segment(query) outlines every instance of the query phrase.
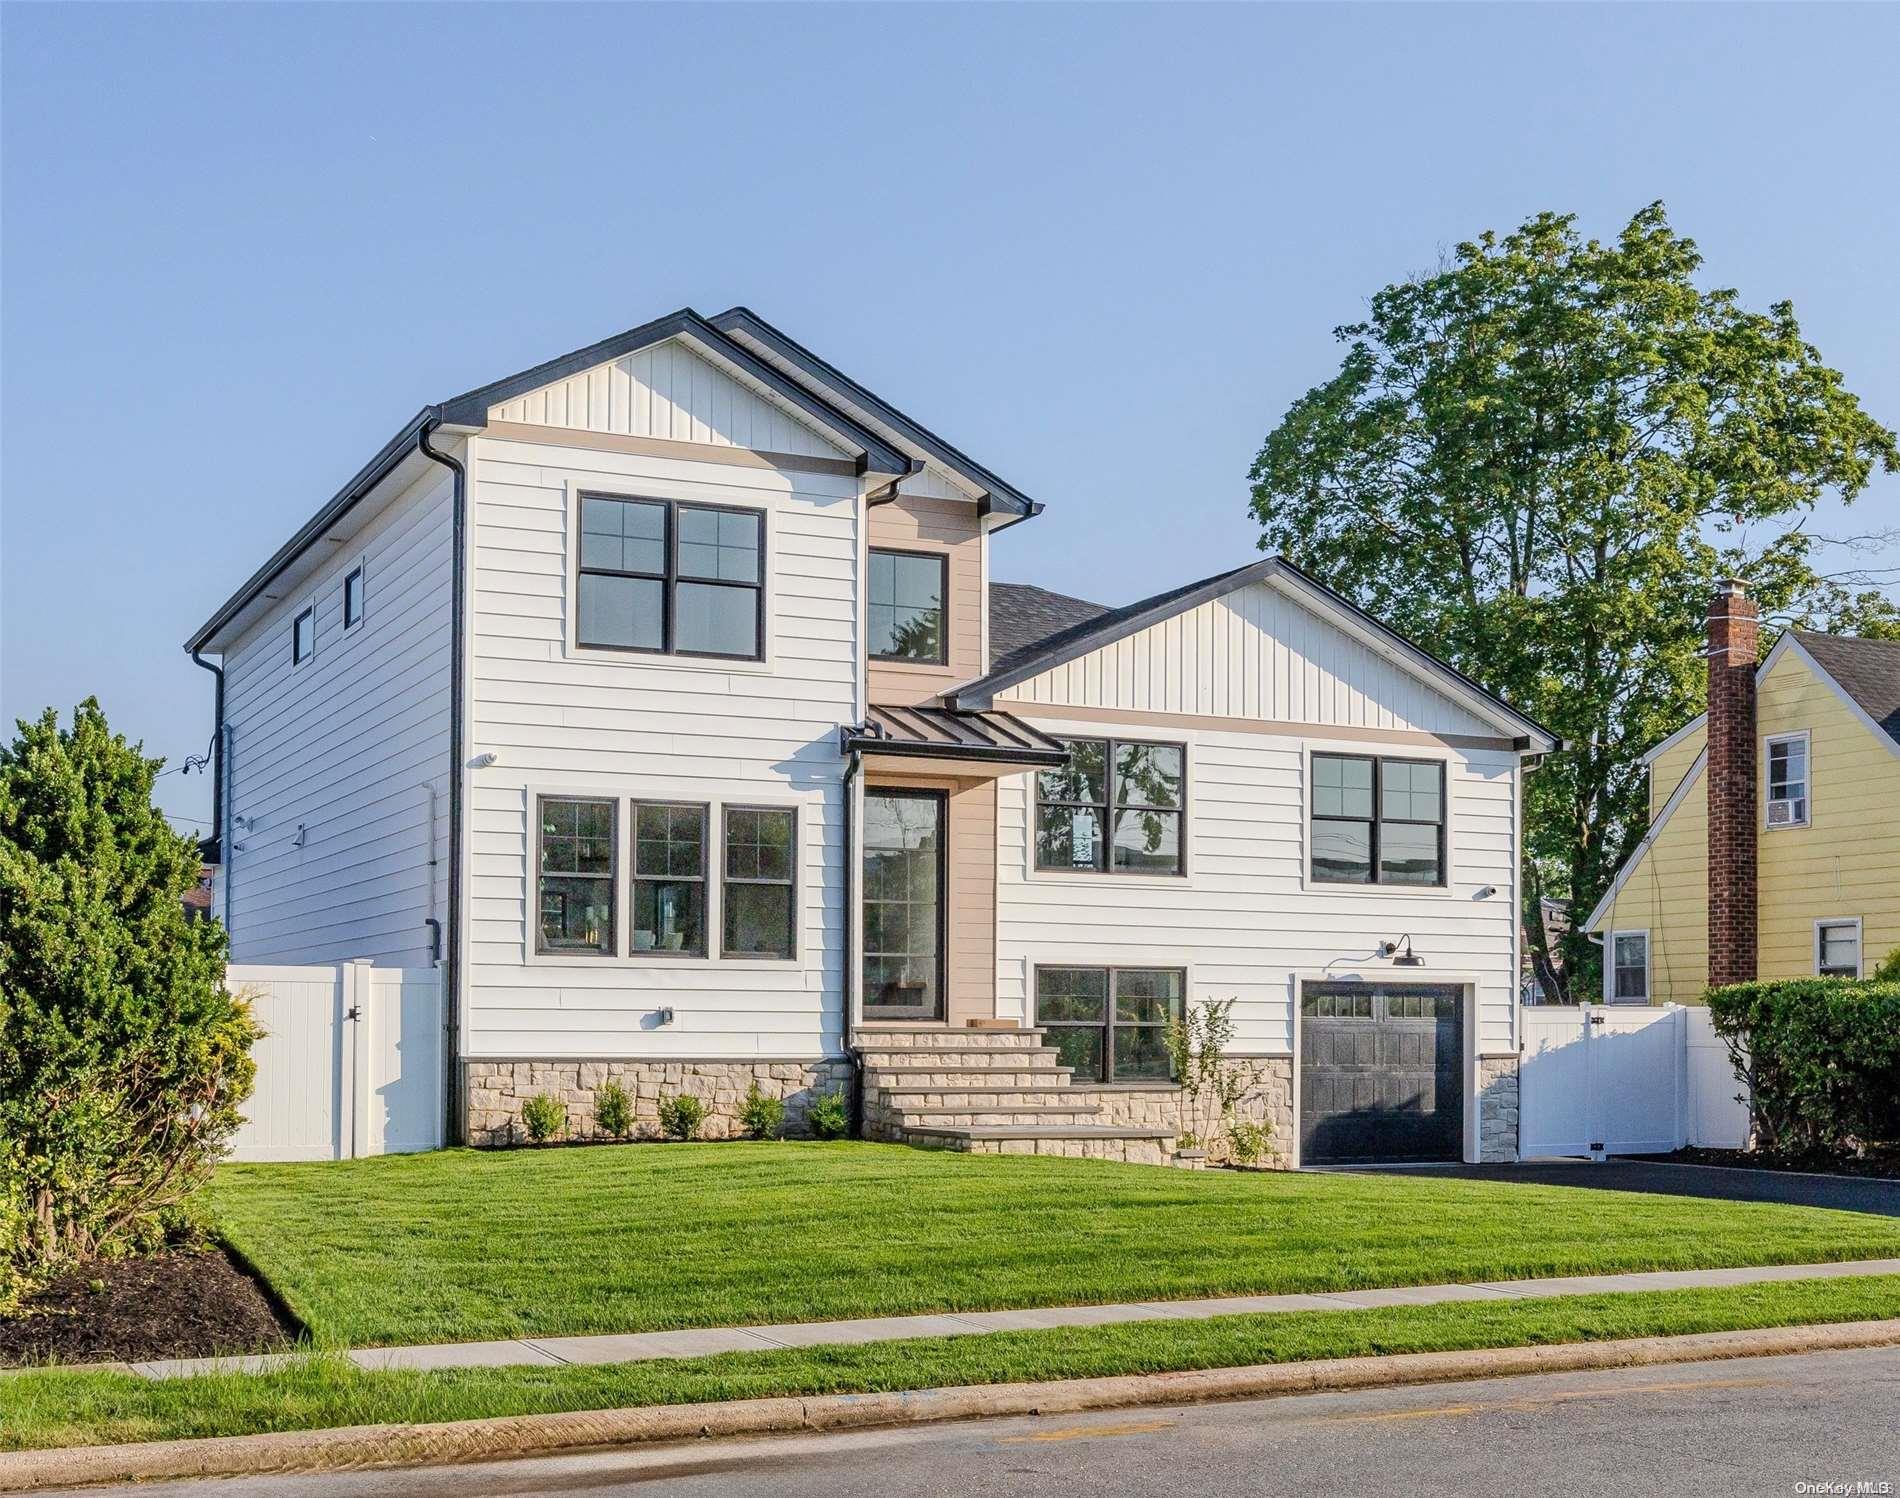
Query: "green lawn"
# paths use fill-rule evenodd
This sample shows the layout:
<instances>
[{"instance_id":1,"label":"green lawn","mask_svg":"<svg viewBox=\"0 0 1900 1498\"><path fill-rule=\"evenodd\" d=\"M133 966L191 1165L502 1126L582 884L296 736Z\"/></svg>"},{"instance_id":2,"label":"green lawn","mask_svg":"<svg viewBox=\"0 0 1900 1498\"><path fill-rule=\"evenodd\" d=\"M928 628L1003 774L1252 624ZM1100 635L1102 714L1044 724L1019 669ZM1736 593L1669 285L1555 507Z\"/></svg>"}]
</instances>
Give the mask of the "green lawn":
<instances>
[{"instance_id":1,"label":"green lawn","mask_svg":"<svg viewBox=\"0 0 1900 1498\"><path fill-rule=\"evenodd\" d=\"M230 1242L266 1277L322 1344L354 1346L856 1317L869 1315L1638 1270L1900 1257L1900 1220L1803 1208L1401 1176L1196 1173L1049 1158L968 1156L846 1142L653 1146L392 1156L347 1163L230 1166L218 1173L212 1207Z\"/></svg>"},{"instance_id":2,"label":"green lawn","mask_svg":"<svg viewBox=\"0 0 1900 1498\"><path fill-rule=\"evenodd\" d=\"M0 1450L385 1423L405 1423L756 1397L896 1390L1290 1362L1330 1357L1558 1343L1900 1316L1900 1275L1770 1284L1742 1288L1221 1318L725 1355L700 1360L428 1373L364 1373L334 1356L315 1357L267 1375L217 1375L152 1383L129 1375L47 1371L0 1376Z\"/></svg>"}]
</instances>

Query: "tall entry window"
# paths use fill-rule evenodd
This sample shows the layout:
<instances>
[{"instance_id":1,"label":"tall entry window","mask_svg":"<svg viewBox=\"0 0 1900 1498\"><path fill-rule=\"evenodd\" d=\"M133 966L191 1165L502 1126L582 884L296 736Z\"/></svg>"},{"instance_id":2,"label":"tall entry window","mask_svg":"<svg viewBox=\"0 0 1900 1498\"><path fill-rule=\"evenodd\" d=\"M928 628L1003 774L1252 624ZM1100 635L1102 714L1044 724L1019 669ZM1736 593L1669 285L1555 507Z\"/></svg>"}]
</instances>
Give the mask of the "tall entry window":
<instances>
[{"instance_id":1,"label":"tall entry window","mask_svg":"<svg viewBox=\"0 0 1900 1498\"><path fill-rule=\"evenodd\" d=\"M945 795L927 790L866 789L863 802L863 1012L869 1018L942 1018L944 973Z\"/></svg>"},{"instance_id":2,"label":"tall entry window","mask_svg":"<svg viewBox=\"0 0 1900 1498\"><path fill-rule=\"evenodd\" d=\"M758 660L763 657L763 520L757 511L588 494L580 499L575 638L582 647Z\"/></svg>"},{"instance_id":3,"label":"tall entry window","mask_svg":"<svg viewBox=\"0 0 1900 1498\"><path fill-rule=\"evenodd\" d=\"M874 549L869 553L868 628L868 652L874 659L939 664L946 662L945 600L948 559L940 554L926 554Z\"/></svg>"}]
</instances>

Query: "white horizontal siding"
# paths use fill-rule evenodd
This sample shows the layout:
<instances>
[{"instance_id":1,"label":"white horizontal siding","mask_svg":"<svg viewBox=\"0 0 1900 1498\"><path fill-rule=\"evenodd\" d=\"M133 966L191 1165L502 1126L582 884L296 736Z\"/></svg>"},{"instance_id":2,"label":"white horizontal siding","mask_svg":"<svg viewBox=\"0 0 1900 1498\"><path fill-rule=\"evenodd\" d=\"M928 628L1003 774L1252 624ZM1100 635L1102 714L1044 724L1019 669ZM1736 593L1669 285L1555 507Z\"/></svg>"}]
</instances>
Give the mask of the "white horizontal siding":
<instances>
[{"instance_id":1,"label":"white horizontal siding","mask_svg":"<svg viewBox=\"0 0 1900 1498\"><path fill-rule=\"evenodd\" d=\"M675 339L622 357L492 407L488 415L494 420L834 459L846 455L812 426L757 393Z\"/></svg>"},{"instance_id":2,"label":"white horizontal siding","mask_svg":"<svg viewBox=\"0 0 1900 1498\"><path fill-rule=\"evenodd\" d=\"M284 598L226 652L226 720L232 729L228 779L229 814L248 820L228 840L217 909L222 916L228 884L233 962L326 964L366 957L388 966L425 966L430 960L429 917L443 915L448 834L448 744L451 484L440 470L415 483L293 595ZM364 621L346 633L342 618L342 578L360 563L366 578ZM317 628L314 658L292 666L292 620L314 602ZM429 824L429 786L436 791L436 822Z\"/></svg>"},{"instance_id":3,"label":"white horizontal siding","mask_svg":"<svg viewBox=\"0 0 1900 1498\"><path fill-rule=\"evenodd\" d=\"M856 484L852 479L480 437L472 445L471 756L493 751L500 762L473 772L469 814L469 963L463 1053L471 1059L521 1057L811 1058L841 1047L844 856L842 769L836 730L854 715L858 682ZM621 798L794 805L799 813L798 959L791 963L653 958L536 960L532 955L531 796L561 790ZM575 487L758 507L767 515L767 663L756 666L576 652L568 644L570 494ZM659 1029L654 1012L672 1007L676 1022ZM717 889L709 903L716 939Z\"/></svg>"},{"instance_id":4,"label":"white horizontal siding","mask_svg":"<svg viewBox=\"0 0 1900 1498\"><path fill-rule=\"evenodd\" d=\"M1033 779L1025 774L1002 782L999 799L998 972L999 1013L1032 1016L1034 967L1066 964L1186 966L1195 1000L1236 999L1237 1052L1290 1054L1296 978L1376 974L1430 981L1434 973L1476 979L1481 1051L1506 1052L1514 1047L1513 915L1516 907L1513 838L1516 755L1507 751L1447 750L1450 880L1444 891L1395 892L1306 885L1305 766L1309 749L1342 747L1336 739L1156 727L1144 736L1187 743L1187 874L1177 878L1035 872L1030 832L1034 809ZM1428 966L1399 972L1373 955L1376 944L1408 934ZM1058 736L1100 735L1101 724L1036 716L1036 727Z\"/></svg>"},{"instance_id":5,"label":"white horizontal siding","mask_svg":"<svg viewBox=\"0 0 1900 1498\"><path fill-rule=\"evenodd\" d=\"M1028 680L1004 694L1008 701L1190 714L1348 727L1496 736L1497 729L1275 587L1259 582L1177 615Z\"/></svg>"}]
</instances>

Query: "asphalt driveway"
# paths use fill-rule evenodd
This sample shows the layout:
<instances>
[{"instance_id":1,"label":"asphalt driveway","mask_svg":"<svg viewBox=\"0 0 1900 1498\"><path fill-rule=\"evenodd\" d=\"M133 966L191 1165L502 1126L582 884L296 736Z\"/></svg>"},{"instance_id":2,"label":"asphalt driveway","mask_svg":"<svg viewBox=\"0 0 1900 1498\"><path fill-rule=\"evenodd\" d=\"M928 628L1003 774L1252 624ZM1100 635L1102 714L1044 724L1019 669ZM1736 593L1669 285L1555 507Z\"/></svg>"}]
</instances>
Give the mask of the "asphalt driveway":
<instances>
[{"instance_id":1,"label":"asphalt driveway","mask_svg":"<svg viewBox=\"0 0 1900 1498\"><path fill-rule=\"evenodd\" d=\"M1466 1179L1581 1187L1632 1192L1817 1206L1900 1217L1900 1181L1696 1165L1683 1165L1635 1159L1613 1159L1600 1163L1567 1159L1538 1159L1511 1164L1357 1167L1361 1172L1439 1175Z\"/></svg>"}]
</instances>

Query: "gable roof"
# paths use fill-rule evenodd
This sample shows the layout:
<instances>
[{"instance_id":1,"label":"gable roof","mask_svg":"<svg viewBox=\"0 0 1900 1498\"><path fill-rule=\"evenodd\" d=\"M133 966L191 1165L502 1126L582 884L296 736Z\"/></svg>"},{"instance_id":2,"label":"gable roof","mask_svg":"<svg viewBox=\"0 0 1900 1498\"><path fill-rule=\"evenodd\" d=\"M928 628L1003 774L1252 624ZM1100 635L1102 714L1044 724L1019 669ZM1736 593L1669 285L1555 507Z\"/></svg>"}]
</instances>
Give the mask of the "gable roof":
<instances>
[{"instance_id":1,"label":"gable roof","mask_svg":"<svg viewBox=\"0 0 1900 1498\"><path fill-rule=\"evenodd\" d=\"M1403 668L1431 682L1440 691L1524 741L1520 747L1546 753L1561 747L1558 737L1456 669L1422 649L1284 559L1276 555L1078 621L1048 637L1013 652L983 676L944 694L951 707L985 708L999 692L1183 612L1257 582L1272 582Z\"/></svg>"},{"instance_id":2,"label":"gable roof","mask_svg":"<svg viewBox=\"0 0 1900 1498\"><path fill-rule=\"evenodd\" d=\"M1790 631L1804 651L1840 688L1884 734L1900 745L1900 641L1829 635L1801 630Z\"/></svg>"},{"instance_id":3,"label":"gable roof","mask_svg":"<svg viewBox=\"0 0 1900 1498\"><path fill-rule=\"evenodd\" d=\"M916 421L902 413L746 307L736 306L710 319L712 325L734 341L763 348L789 368L805 387L826 390L858 409L854 413L890 437L916 450L980 490L979 503L985 514L993 510L1026 518L1042 513L1042 506Z\"/></svg>"},{"instance_id":4,"label":"gable roof","mask_svg":"<svg viewBox=\"0 0 1900 1498\"><path fill-rule=\"evenodd\" d=\"M1637 846L1618 870L1610 885L1586 919L1582 929L1586 932L1595 931L1610 911L1617 897L1704 771L1707 759L1706 745L1698 754Z\"/></svg>"},{"instance_id":5,"label":"gable roof","mask_svg":"<svg viewBox=\"0 0 1900 1498\"><path fill-rule=\"evenodd\" d=\"M1111 611L1107 607L1029 584L991 582L988 589L990 670L1000 669L1007 661L1036 648L1064 630L1090 622Z\"/></svg>"}]
</instances>

